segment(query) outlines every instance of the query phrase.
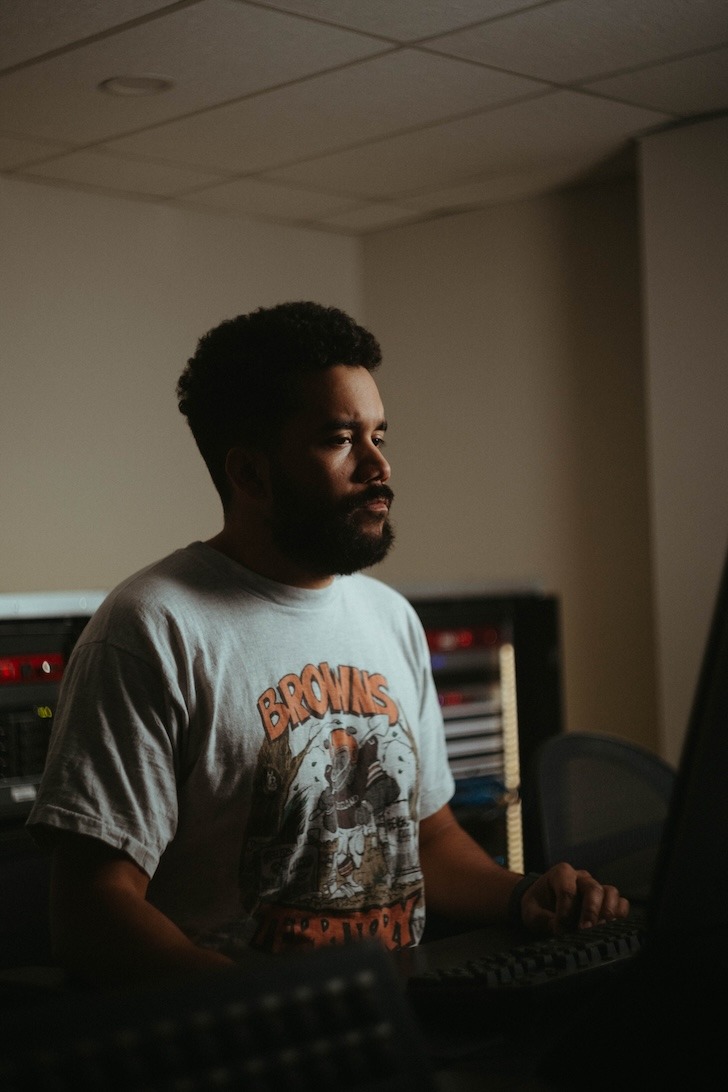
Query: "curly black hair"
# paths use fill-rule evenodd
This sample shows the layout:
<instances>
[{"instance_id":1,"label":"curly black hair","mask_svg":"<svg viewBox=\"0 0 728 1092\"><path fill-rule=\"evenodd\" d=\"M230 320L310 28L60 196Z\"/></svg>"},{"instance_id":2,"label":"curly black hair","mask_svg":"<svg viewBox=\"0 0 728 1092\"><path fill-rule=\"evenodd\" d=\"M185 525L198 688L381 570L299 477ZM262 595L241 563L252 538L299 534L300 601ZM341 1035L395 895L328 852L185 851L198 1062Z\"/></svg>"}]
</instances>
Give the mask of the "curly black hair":
<instances>
[{"instance_id":1,"label":"curly black hair","mask_svg":"<svg viewBox=\"0 0 728 1092\"><path fill-rule=\"evenodd\" d=\"M374 370L381 362L381 349L375 337L339 309L307 301L293 301L258 310L224 321L204 335L177 382L178 406L187 421L224 506L229 499L229 487L225 471L225 458L230 447L241 440L261 445L272 426L282 421L295 408L299 379L306 374L342 364Z\"/></svg>"}]
</instances>

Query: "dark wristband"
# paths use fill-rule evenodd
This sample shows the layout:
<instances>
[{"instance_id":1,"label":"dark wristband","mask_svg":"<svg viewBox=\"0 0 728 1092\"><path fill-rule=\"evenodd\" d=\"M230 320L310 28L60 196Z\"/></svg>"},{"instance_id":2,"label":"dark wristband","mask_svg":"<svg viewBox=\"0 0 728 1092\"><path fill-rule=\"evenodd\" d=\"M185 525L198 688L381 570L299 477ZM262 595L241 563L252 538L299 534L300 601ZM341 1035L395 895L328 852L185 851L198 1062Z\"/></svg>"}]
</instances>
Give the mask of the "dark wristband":
<instances>
[{"instance_id":1,"label":"dark wristband","mask_svg":"<svg viewBox=\"0 0 728 1092\"><path fill-rule=\"evenodd\" d=\"M541 873L535 872L531 872L521 878L512 890L509 897L507 914L509 923L513 925L519 926L523 924L521 914L521 905L523 896L528 889L540 878Z\"/></svg>"}]
</instances>

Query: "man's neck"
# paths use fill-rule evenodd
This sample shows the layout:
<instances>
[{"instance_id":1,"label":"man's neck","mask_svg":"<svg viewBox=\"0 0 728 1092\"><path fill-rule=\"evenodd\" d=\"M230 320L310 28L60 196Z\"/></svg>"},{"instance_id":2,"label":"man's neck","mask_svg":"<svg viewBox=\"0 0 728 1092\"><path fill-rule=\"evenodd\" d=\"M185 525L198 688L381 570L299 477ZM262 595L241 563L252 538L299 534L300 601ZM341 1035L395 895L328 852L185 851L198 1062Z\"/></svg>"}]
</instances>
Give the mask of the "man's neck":
<instances>
[{"instance_id":1,"label":"man's neck","mask_svg":"<svg viewBox=\"0 0 728 1092\"><path fill-rule=\"evenodd\" d=\"M314 590L326 587L332 583L334 576L314 574L304 571L283 555L272 544L252 542L226 525L220 533L205 542L211 547L260 576L286 585Z\"/></svg>"}]
</instances>

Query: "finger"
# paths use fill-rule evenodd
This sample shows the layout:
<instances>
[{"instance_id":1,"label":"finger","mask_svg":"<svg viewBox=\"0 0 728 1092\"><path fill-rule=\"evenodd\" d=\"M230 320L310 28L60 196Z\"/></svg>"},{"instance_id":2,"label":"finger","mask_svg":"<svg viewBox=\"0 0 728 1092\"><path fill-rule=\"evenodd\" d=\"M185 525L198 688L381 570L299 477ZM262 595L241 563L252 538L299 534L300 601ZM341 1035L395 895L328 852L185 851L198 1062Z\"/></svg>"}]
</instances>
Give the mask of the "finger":
<instances>
[{"instance_id":1,"label":"finger","mask_svg":"<svg viewBox=\"0 0 728 1092\"><path fill-rule=\"evenodd\" d=\"M590 927L597 924L599 920L603 920L604 902L604 894L605 890L600 883L588 874L581 873L576 875L580 899L580 904L578 922L579 928Z\"/></svg>"},{"instance_id":2,"label":"finger","mask_svg":"<svg viewBox=\"0 0 728 1092\"><path fill-rule=\"evenodd\" d=\"M579 923L580 927L627 917L630 908L628 900L620 895L618 889L612 885L602 885L590 876L580 878L579 884L582 902Z\"/></svg>"},{"instance_id":3,"label":"finger","mask_svg":"<svg viewBox=\"0 0 728 1092\"><path fill-rule=\"evenodd\" d=\"M603 890L603 895L602 908L599 920L610 921L627 917L629 913L630 907L629 901L620 895L618 890L614 887L610 885L604 885Z\"/></svg>"},{"instance_id":4,"label":"finger","mask_svg":"<svg viewBox=\"0 0 728 1092\"><path fill-rule=\"evenodd\" d=\"M555 893L554 911L557 925L562 928L573 928L576 923L579 910L579 899L575 884L559 887Z\"/></svg>"}]
</instances>

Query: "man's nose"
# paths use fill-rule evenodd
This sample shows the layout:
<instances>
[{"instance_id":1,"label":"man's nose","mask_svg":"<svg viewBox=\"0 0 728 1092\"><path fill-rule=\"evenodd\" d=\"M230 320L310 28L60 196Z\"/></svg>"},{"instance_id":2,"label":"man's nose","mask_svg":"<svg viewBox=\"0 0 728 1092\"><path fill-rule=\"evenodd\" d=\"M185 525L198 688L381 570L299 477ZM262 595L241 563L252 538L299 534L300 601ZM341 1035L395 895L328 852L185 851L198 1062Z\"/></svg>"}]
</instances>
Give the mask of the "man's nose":
<instances>
[{"instance_id":1,"label":"man's nose","mask_svg":"<svg viewBox=\"0 0 728 1092\"><path fill-rule=\"evenodd\" d=\"M380 481L385 482L390 478L391 472L390 465L384 455L382 449L372 444L368 446L359 462L359 473L361 481Z\"/></svg>"}]
</instances>

